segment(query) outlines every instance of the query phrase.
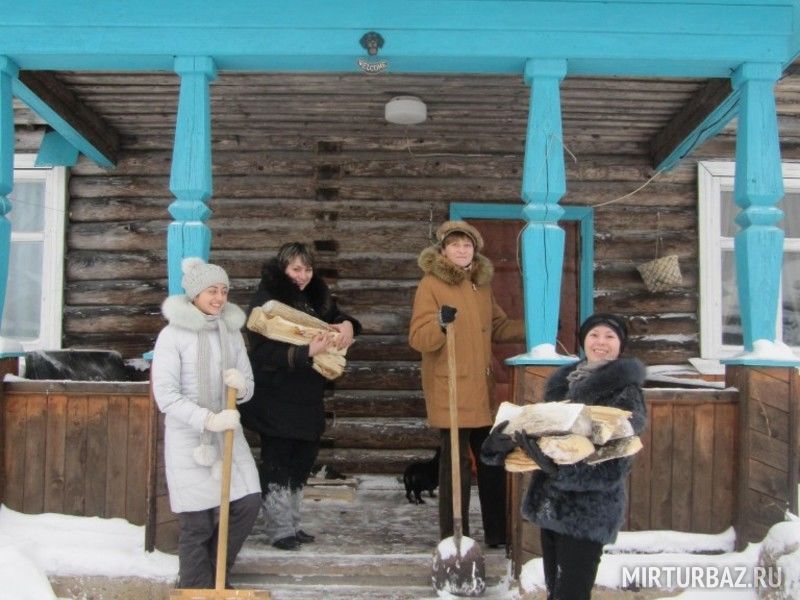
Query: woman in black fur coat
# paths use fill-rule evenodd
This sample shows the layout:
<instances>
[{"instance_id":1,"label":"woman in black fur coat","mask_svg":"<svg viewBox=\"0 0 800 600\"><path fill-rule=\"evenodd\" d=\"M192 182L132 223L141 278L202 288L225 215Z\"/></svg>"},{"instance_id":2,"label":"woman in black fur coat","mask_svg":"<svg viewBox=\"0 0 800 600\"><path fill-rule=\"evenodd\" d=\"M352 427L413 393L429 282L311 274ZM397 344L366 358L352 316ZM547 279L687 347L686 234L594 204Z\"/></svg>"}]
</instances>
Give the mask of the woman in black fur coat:
<instances>
[{"instance_id":1,"label":"woman in black fur coat","mask_svg":"<svg viewBox=\"0 0 800 600\"><path fill-rule=\"evenodd\" d=\"M268 541L275 547L286 550L296 550L301 543L311 543L315 537L301 530L299 509L303 489L317 456L320 439L325 427L323 396L327 380L312 368L312 357L334 343L329 336L319 335L306 346L298 346L269 339L253 331L248 331L251 362L255 381L255 390L252 402L241 406L243 424L261 435L261 463L259 468ZM339 310L326 282L313 271L313 256L303 243L293 242L281 246L276 257L264 264L260 284L250 303L250 310L270 300L276 300L330 323L340 334L336 345L341 348L349 346L361 329L359 322Z\"/></svg>"},{"instance_id":2,"label":"woman in black fur coat","mask_svg":"<svg viewBox=\"0 0 800 600\"><path fill-rule=\"evenodd\" d=\"M613 459L593 466L582 463L571 465L558 465L542 452L534 439L518 433L516 441L542 468L534 473L522 506L522 516L540 527L544 569L549 600L589 600L604 546L614 541L624 520L626 501L625 481L632 464L632 457ZM586 359L560 368L552 374L547 383L544 400L549 402L567 399L577 403L608 406L631 411L630 421L636 434L641 434L646 424L646 409L643 398L642 387L646 373L644 365L638 359L618 357L625 347L628 332L625 323L615 315L596 313L586 319L579 330L579 337ZM482 449L482 460L502 464L505 454L516 444L503 432L504 424L495 428Z\"/></svg>"}]
</instances>

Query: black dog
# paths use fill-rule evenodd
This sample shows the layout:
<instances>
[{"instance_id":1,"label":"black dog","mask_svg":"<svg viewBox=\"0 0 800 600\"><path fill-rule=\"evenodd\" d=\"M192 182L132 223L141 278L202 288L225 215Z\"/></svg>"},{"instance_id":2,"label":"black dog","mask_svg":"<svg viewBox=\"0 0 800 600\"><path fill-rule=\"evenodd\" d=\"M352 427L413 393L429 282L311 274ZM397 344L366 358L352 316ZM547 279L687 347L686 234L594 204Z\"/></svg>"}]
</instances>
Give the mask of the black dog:
<instances>
[{"instance_id":1,"label":"black dog","mask_svg":"<svg viewBox=\"0 0 800 600\"><path fill-rule=\"evenodd\" d=\"M435 497L434 490L439 486L439 466L440 450L438 447L433 458L427 461L414 461L405 468L403 479L406 492L406 497L410 503L421 504L425 503L421 496L421 492L425 490L429 492L430 497ZM412 499L411 494L413 490L414 498Z\"/></svg>"}]
</instances>

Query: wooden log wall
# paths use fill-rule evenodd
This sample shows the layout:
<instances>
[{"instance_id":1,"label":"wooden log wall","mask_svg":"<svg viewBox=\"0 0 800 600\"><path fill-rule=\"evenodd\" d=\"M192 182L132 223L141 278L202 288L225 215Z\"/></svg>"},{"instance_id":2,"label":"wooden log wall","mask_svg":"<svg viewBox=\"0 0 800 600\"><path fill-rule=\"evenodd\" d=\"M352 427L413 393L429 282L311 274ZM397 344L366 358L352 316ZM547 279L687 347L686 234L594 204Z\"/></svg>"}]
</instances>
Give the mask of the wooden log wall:
<instances>
[{"instance_id":1,"label":"wooden log wall","mask_svg":"<svg viewBox=\"0 0 800 600\"><path fill-rule=\"evenodd\" d=\"M628 510L623 530L633 531L652 530L670 530L700 533L720 533L734 524L739 490L737 484L740 444L738 431L739 407L739 393L734 389L719 390L707 389L678 390L670 389L645 389L645 400L648 412L647 428L642 438L643 448L636 456L628 482ZM538 528L523 518L519 510L528 486L530 475L515 474L510 477L509 526L512 542L511 552L516 575L527 560L541 554ZM525 369L514 369L513 382L517 394L529 401L539 401L543 394L545 382L553 367L530 367Z\"/></svg>"},{"instance_id":2,"label":"wooden log wall","mask_svg":"<svg viewBox=\"0 0 800 600\"><path fill-rule=\"evenodd\" d=\"M213 150L212 259L226 268L233 279L232 301L245 305L258 282L260 266L284 242L297 239L312 244L318 254L318 268L339 295L341 305L364 323L364 334L350 352L350 369L329 401L330 427L321 456L345 470L400 470L408 460L429 455L436 437L424 429L417 356L406 343L413 293L420 274L415 259L454 202L519 203L529 91L518 77L384 75L222 74L212 87ZM564 134L568 183L563 205L598 206L595 212L595 309L620 313L630 318L629 351L651 364L681 363L698 354L697 180L695 162L688 161L625 199L606 204L639 188L652 177L649 142L663 124L689 100L701 84L692 80L569 79L563 84ZM110 348L132 357L151 349L162 322L158 308L166 293L166 234L172 197L168 189L179 79L171 74L59 73L59 78L120 133L119 165L104 171L82 158L71 171L65 272L64 347ZM659 239L661 254L678 254L684 283L654 295L645 289L635 266L654 257ZM428 103L428 122L403 128L383 121L383 103L400 93L418 95ZM17 131L18 149L36 148L42 133L35 120L20 114ZM730 136L709 146L708 157L732 158ZM398 421L394 402L402 402L408 422ZM390 448L375 448L375 437L393 440ZM799 155L796 144L783 151Z\"/></svg>"},{"instance_id":3,"label":"wooden log wall","mask_svg":"<svg viewBox=\"0 0 800 600\"><path fill-rule=\"evenodd\" d=\"M1 401L4 487L2 491L2 502L11 509L30 514L52 512L80 516L119 517L141 526L146 520L147 463L145 452L149 445L151 404L146 384L31 381L3 383Z\"/></svg>"}]
</instances>

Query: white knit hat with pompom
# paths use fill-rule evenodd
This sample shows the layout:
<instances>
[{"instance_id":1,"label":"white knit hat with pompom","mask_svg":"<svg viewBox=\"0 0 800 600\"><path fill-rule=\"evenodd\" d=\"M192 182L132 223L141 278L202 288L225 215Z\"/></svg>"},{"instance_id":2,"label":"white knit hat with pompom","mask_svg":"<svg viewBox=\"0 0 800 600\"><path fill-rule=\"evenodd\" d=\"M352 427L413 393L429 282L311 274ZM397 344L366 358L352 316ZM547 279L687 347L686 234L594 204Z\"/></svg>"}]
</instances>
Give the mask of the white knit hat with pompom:
<instances>
[{"instance_id":1,"label":"white knit hat with pompom","mask_svg":"<svg viewBox=\"0 0 800 600\"><path fill-rule=\"evenodd\" d=\"M187 295L192 300L205 289L216 284L222 284L229 287L229 278L225 271L219 266L207 263L200 258L196 257L184 258L181 264L183 275L181 284Z\"/></svg>"}]
</instances>

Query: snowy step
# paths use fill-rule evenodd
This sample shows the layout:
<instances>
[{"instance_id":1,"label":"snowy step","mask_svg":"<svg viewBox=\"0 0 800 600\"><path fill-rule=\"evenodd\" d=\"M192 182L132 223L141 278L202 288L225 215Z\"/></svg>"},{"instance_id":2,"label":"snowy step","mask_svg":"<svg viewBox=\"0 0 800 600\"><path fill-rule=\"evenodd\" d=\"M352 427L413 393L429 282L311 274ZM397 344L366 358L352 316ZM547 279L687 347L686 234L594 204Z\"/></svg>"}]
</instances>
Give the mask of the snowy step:
<instances>
[{"instance_id":1,"label":"snowy step","mask_svg":"<svg viewBox=\"0 0 800 600\"><path fill-rule=\"evenodd\" d=\"M317 463L327 465L344 474L379 473L401 476L409 462L429 459L433 456L434 450L430 448L402 449L372 449L350 448L320 448Z\"/></svg>"},{"instance_id":2,"label":"snowy step","mask_svg":"<svg viewBox=\"0 0 800 600\"><path fill-rule=\"evenodd\" d=\"M348 390L336 389L334 393L325 398L325 408L328 413L337 418L344 417L424 417L426 413L424 399L421 390Z\"/></svg>"},{"instance_id":3,"label":"snowy step","mask_svg":"<svg viewBox=\"0 0 800 600\"><path fill-rule=\"evenodd\" d=\"M242 551L234 568L236 580L242 582L255 581L280 583L283 578L292 581L301 580L311 585L357 581L366 585L416 585L424 587L430 583L432 556L437 546L435 544L428 553L406 554L326 554L298 551L276 553L272 552L258 552L251 549ZM492 550L484 553L487 581L498 582L506 573L507 561L502 551Z\"/></svg>"},{"instance_id":4,"label":"snowy step","mask_svg":"<svg viewBox=\"0 0 800 600\"><path fill-rule=\"evenodd\" d=\"M438 431L429 427L424 417L401 418L402 417L370 418L347 417L329 420L322 438L322 447L401 449L433 447L439 446L440 435Z\"/></svg>"}]
</instances>

